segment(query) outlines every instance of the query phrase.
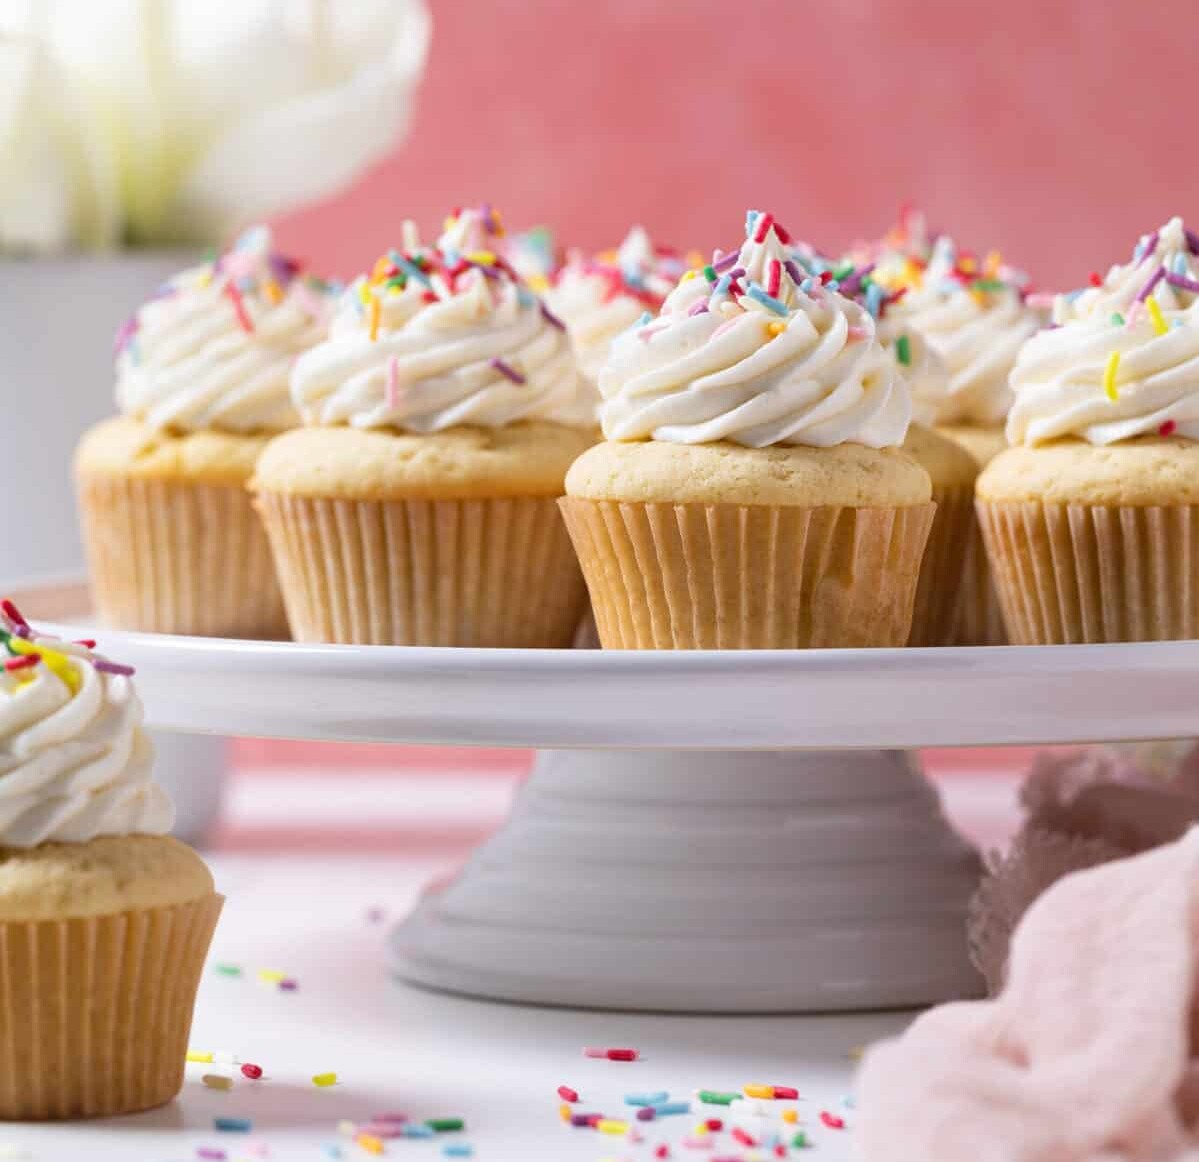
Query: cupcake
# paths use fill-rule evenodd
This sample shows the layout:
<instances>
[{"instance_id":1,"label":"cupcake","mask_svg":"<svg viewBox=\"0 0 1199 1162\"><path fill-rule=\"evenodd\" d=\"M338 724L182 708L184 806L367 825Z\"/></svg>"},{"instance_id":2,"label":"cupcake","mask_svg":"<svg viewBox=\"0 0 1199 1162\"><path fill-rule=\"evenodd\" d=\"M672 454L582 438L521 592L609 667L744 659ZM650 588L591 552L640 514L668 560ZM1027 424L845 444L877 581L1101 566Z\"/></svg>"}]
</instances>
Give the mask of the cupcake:
<instances>
[{"instance_id":1,"label":"cupcake","mask_svg":"<svg viewBox=\"0 0 1199 1162\"><path fill-rule=\"evenodd\" d=\"M776 648L904 645L909 634L920 563L933 515L929 474L899 448L907 435L911 406L906 384L878 340L874 320L860 305L807 276L787 255L788 237L769 214L750 212L743 246L684 276L656 318L649 312L615 341L599 379L605 442L581 456L568 473L562 508L588 584L604 648Z\"/></svg>"},{"instance_id":2,"label":"cupcake","mask_svg":"<svg viewBox=\"0 0 1199 1162\"><path fill-rule=\"evenodd\" d=\"M876 322L878 336L908 386L912 397L912 422L902 448L929 473L936 511L922 563L908 645L917 646L954 645L958 637L959 607L969 564L968 551L975 529L974 483L980 469L976 460L959 442L934 430L937 402L949 394L949 375L942 360L918 331L896 317L890 308L902 298L900 291L886 292L872 278L872 266L854 267L848 262L835 263L817 256L809 247L793 248L792 257L812 278L822 278L867 309Z\"/></svg>"},{"instance_id":3,"label":"cupcake","mask_svg":"<svg viewBox=\"0 0 1199 1162\"><path fill-rule=\"evenodd\" d=\"M324 341L296 361L291 394L307 425L274 439L258 462L254 488L275 556L292 631L299 640L386 644L532 647L569 645L586 603L585 589L556 505L569 464L593 441L594 409L587 403L567 335L560 322L518 278L496 249L503 229L487 207L456 212L434 248L421 247L409 225L403 251L390 251L346 290Z\"/></svg>"},{"instance_id":4,"label":"cupcake","mask_svg":"<svg viewBox=\"0 0 1199 1162\"><path fill-rule=\"evenodd\" d=\"M567 327L580 370L592 391L597 411L601 402L596 385L613 340L637 321L646 310L656 313L687 267L684 261L670 247L654 246L644 228L634 226L617 251L608 251L590 258L578 250L571 253L546 290L546 302Z\"/></svg>"},{"instance_id":5,"label":"cupcake","mask_svg":"<svg viewBox=\"0 0 1199 1162\"><path fill-rule=\"evenodd\" d=\"M294 357L321 337L329 297L324 283L300 274L294 262L272 252L270 234L262 227L247 232L227 255L177 275L127 323L118 336L116 399L121 415L88 431L77 449L75 467L86 550L96 610L107 625L163 633L258 637L285 636L286 623L267 542L245 487L270 436L299 422L288 393L288 373Z\"/></svg>"},{"instance_id":6,"label":"cupcake","mask_svg":"<svg viewBox=\"0 0 1199 1162\"><path fill-rule=\"evenodd\" d=\"M147 1109L171 1100L181 1088L194 1001L204 960L222 904L207 867L195 853L166 834L173 822L172 803L151 777L152 753L128 667L107 661L87 645L39 636L6 601L0 622L0 826L0 1121L110 1116Z\"/></svg>"},{"instance_id":7,"label":"cupcake","mask_svg":"<svg viewBox=\"0 0 1199 1162\"><path fill-rule=\"evenodd\" d=\"M943 369L943 376L910 374L916 418L962 446L982 469L1006 444L1002 429L1013 398L1007 381L1021 346L1046 321L1030 302L1028 276L1006 264L995 251L982 259L959 249L949 236L929 234L922 215L910 212L871 254L871 278L878 284L881 301L889 301L884 327L888 341L907 335L916 359L919 339ZM1001 644L1006 640L977 525L971 520L966 543L956 623L948 642L965 645Z\"/></svg>"},{"instance_id":8,"label":"cupcake","mask_svg":"<svg viewBox=\"0 0 1199 1162\"><path fill-rule=\"evenodd\" d=\"M1005 429L1011 448L995 458L978 480L978 512L1008 631L1014 642L1032 644L1199 638L1199 327L1199 237L1176 218L1139 241L1129 264L1113 266L1099 285L1057 299L1054 325L1026 342L1010 380L1015 399Z\"/></svg>"}]
</instances>

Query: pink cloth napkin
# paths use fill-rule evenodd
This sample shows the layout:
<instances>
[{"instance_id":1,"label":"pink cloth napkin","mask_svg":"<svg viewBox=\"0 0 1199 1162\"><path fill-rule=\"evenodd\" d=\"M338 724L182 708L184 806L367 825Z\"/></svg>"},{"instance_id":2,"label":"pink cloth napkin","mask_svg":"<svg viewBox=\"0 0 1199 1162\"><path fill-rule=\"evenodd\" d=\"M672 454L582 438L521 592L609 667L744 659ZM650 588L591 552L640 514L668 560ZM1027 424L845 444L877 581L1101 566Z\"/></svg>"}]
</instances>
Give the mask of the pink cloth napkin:
<instances>
[{"instance_id":1,"label":"pink cloth napkin","mask_svg":"<svg viewBox=\"0 0 1199 1162\"><path fill-rule=\"evenodd\" d=\"M874 1046L865 1057L858 1080L856 1150L868 1162L1199 1162L1199 1066L1197 1062L1196 955L1199 950L1199 827L1171 844L1066 876L1039 897L1024 916L1014 936L1005 988L995 1000L944 1005L920 1017L901 1038Z\"/></svg>"}]
</instances>

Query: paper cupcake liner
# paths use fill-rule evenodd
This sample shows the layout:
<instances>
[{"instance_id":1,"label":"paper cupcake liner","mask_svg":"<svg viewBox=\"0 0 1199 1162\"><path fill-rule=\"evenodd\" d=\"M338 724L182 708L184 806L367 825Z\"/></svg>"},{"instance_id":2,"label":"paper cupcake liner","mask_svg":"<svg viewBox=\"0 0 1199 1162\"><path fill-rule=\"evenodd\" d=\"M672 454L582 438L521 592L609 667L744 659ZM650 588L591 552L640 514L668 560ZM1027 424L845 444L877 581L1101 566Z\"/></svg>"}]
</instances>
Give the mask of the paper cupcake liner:
<instances>
[{"instance_id":1,"label":"paper cupcake liner","mask_svg":"<svg viewBox=\"0 0 1199 1162\"><path fill-rule=\"evenodd\" d=\"M172 1099L181 1089L195 997L208 948L224 899L214 894L191 903L96 918L0 923L0 1120L19 1121L110 1116L153 1108Z\"/></svg>"},{"instance_id":2,"label":"paper cupcake liner","mask_svg":"<svg viewBox=\"0 0 1199 1162\"><path fill-rule=\"evenodd\" d=\"M85 545L96 610L105 623L116 628L165 633L254 638L286 637L286 621L268 543L248 492L240 488L102 475L81 475L78 484Z\"/></svg>"},{"instance_id":3,"label":"paper cupcake liner","mask_svg":"<svg viewBox=\"0 0 1199 1162\"><path fill-rule=\"evenodd\" d=\"M476 500L432 500L360 501L306 498L263 492L257 502L272 544L292 630L296 640L308 642L494 647L569 647L587 605L584 584L554 499L541 497Z\"/></svg>"},{"instance_id":4,"label":"paper cupcake liner","mask_svg":"<svg viewBox=\"0 0 1199 1162\"><path fill-rule=\"evenodd\" d=\"M903 646L909 634L919 567L935 509L932 504L895 508L793 507L613 502L568 497L559 501L588 585L601 642L608 649L706 649Z\"/></svg>"},{"instance_id":5,"label":"paper cupcake liner","mask_svg":"<svg viewBox=\"0 0 1199 1162\"><path fill-rule=\"evenodd\" d=\"M1014 644L1081 643L1190 639L1199 635L1199 506L1121 506L1046 504L1035 502L979 502L977 506L982 533L1009 637Z\"/></svg>"},{"instance_id":6,"label":"paper cupcake liner","mask_svg":"<svg viewBox=\"0 0 1199 1162\"><path fill-rule=\"evenodd\" d=\"M943 646L952 644L962 585L970 532L975 523L973 507L973 483L962 487L934 488L932 496L936 509L921 565L908 644L914 646Z\"/></svg>"},{"instance_id":7,"label":"paper cupcake liner","mask_svg":"<svg viewBox=\"0 0 1199 1162\"><path fill-rule=\"evenodd\" d=\"M977 517L972 510L966 550L956 621L952 636L952 644L965 646L1002 645L1008 641L1001 610Z\"/></svg>"}]
</instances>

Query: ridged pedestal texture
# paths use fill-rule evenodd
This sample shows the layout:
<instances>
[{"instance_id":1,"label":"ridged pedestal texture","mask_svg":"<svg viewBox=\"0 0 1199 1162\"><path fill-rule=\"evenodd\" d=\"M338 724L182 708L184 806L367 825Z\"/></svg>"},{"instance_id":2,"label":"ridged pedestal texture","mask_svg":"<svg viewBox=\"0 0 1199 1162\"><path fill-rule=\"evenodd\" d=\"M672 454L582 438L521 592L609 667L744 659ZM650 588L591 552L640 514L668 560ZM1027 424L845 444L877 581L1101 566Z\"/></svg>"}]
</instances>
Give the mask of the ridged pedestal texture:
<instances>
[{"instance_id":1,"label":"ridged pedestal texture","mask_svg":"<svg viewBox=\"0 0 1199 1162\"><path fill-rule=\"evenodd\" d=\"M19 1121L110 1116L148 1109L169 1101L181 1090L193 1008L205 957L224 899L215 894L191 903L90 919L0 923L0 1121Z\"/></svg>"},{"instance_id":2,"label":"ridged pedestal texture","mask_svg":"<svg viewBox=\"0 0 1199 1162\"><path fill-rule=\"evenodd\" d=\"M982 532L1009 637L1014 644L1060 644L1193 639L1199 636L1199 506L1112 506L980 501L977 506Z\"/></svg>"},{"instance_id":3,"label":"ridged pedestal texture","mask_svg":"<svg viewBox=\"0 0 1199 1162\"><path fill-rule=\"evenodd\" d=\"M510 1000L602 1008L716 1012L819 1011L921 1004L977 994L982 984L967 959L966 908L979 876L978 857L943 820L936 797L903 752L688 752L544 751L505 828L476 852L454 880L431 891L391 938L393 964L402 978L431 987Z\"/></svg>"},{"instance_id":4,"label":"ridged pedestal texture","mask_svg":"<svg viewBox=\"0 0 1199 1162\"><path fill-rule=\"evenodd\" d=\"M723 649L900 646L908 640L920 564L935 509L932 504L895 508L789 507L615 502L566 497L560 504L586 579L602 645L608 649Z\"/></svg>"},{"instance_id":5,"label":"ridged pedestal texture","mask_svg":"<svg viewBox=\"0 0 1199 1162\"><path fill-rule=\"evenodd\" d=\"M584 584L554 499L537 497L484 500L420 500L375 501L315 499L263 492L257 502L270 537L294 638L301 642L488 647L569 647L587 605Z\"/></svg>"},{"instance_id":6,"label":"ridged pedestal texture","mask_svg":"<svg viewBox=\"0 0 1199 1162\"><path fill-rule=\"evenodd\" d=\"M116 628L173 634L250 638L277 638L287 636L287 624L268 543L248 492L238 487L198 485L169 481L86 474L77 481L86 552L96 608L105 623Z\"/></svg>"}]
</instances>

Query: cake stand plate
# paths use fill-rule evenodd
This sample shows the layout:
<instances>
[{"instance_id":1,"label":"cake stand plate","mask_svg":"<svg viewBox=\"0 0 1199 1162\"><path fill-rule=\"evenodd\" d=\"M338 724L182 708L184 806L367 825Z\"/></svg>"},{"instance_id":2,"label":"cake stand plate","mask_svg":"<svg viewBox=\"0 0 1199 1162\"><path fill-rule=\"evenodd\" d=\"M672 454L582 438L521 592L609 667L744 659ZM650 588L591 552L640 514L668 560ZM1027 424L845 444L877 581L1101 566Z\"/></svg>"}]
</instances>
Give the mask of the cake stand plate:
<instances>
[{"instance_id":1,"label":"cake stand plate","mask_svg":"<svg viewBox=\"0 0 1199 1162\"><path fill-rule=\"evenodd\" d=\"M27 613L55 633L97 637L108 656L134 664L150 723L167 729L310 739L540 747L543 753L505 828L475 853L452 880L435 886L391 938L392 965L401 978L427 986L508 1000L633 1009L732 1011L830 1010L918 1004L977 993L980 983L968 964L963 916L979 872L978 856L951 830L904 747L1169 738L1199 734L1199 641L1071 647L658 653L319 646L160 636L89 628L82 594L42 587L21 596Z\"/></svg>"}]
</instances>

